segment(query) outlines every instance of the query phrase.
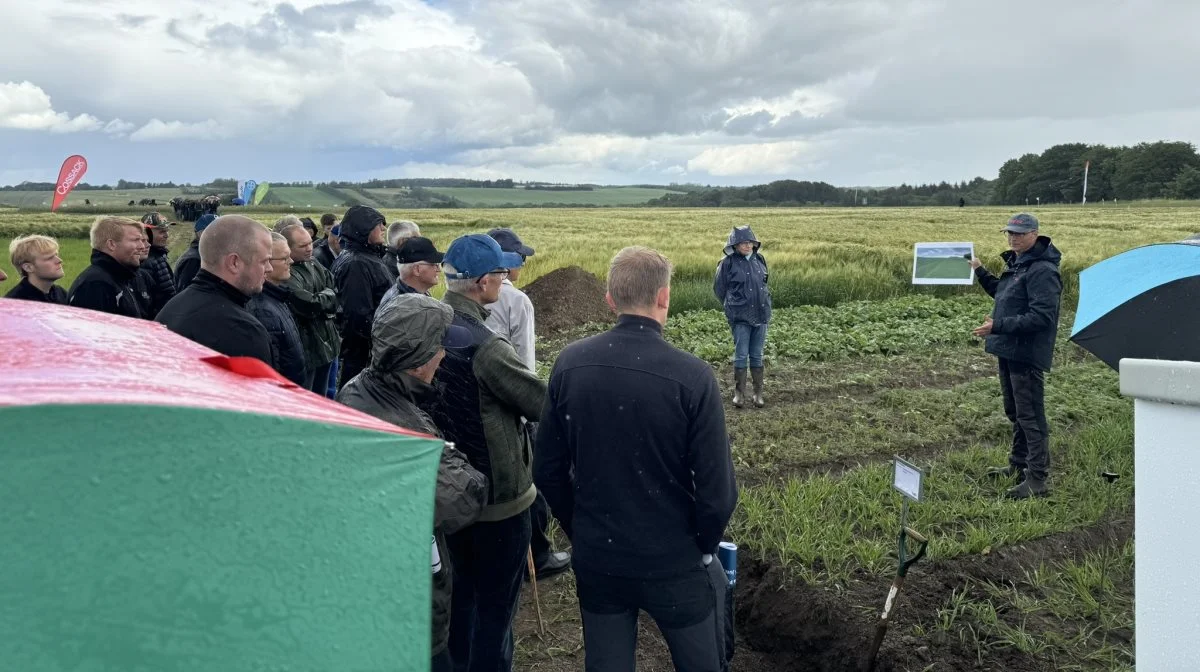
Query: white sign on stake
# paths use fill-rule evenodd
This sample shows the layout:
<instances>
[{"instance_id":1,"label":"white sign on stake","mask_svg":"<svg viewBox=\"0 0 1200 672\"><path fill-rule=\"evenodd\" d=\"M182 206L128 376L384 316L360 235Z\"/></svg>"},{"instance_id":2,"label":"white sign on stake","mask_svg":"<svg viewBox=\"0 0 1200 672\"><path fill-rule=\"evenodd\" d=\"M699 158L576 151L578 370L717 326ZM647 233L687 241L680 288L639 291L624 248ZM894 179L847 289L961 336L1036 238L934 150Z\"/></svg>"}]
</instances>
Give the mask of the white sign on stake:
<instances>
[{"instance_id":1,"label":"white sign on stake","mask_svg":"<svg viewBox=\"0 0 1200 672\"><path fill-rule=\"evenodd\" d=\"M917 502L921 501L923 473L919 468L895 456L894 461L894 488L910 500Z\"/></svg>"}]
</instances>

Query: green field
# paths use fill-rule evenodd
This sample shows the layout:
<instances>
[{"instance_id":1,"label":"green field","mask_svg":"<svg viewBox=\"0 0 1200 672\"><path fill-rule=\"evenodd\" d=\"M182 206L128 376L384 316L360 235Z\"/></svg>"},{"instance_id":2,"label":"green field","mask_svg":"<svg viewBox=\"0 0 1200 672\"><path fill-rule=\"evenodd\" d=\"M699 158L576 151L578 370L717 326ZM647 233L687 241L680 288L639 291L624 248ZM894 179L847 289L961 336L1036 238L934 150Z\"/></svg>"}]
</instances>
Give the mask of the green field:
<instances>
[{"instance_id":1,"label":"green field","mask_svg":"<svg viewBox=\"0 0 1200 672\"><path fill-rule=\"evenodd\" d=\"M668 190L636 187L604 187L589 191L562 191L528 190L520 188L508 189L431 187L429 191L450 196L475 207L490 207L506 205L539 205L555 203L588 206L619 206L638 205L672 192Z\"/></svg>"},{"instance_id":2,"label":"green field","mask_svg":"<svg viewBox=\"0 0 1200 672\"><path fill-rule=\"evenodd\" d=\"M64 201L62 208L86 207L85 200L90 200L93 206L126 206L130 200L139 201L143 199L156 199L160 210L170 211L169 200L183 193L177 189L136 189L134 190L104 190L72 191ZM0 206L8 206L33 209L44 208L48 210L53 201L53 192L23 191L0 191Z\"/></svg>"},{"instance_id":3,"label":"green field","mask_svg":"<svg viewBox=\"0 0 1200 672\"><path fill-rule=\"evenodd\" d=\"M897 454L927 470L927 500L912 508L910 523L931 538L929 558L910 573L881 654L893 670L1042 669L1132 670L1132 409L1113 371L1067 340L1075 308L1079 270L1105 258L1145 243L1183 239L1194 232L1200 208L1127 206L1043 207L1034 211L1063 254L1064 296L1054 371L1047 376L1046 406L1051 428L1053 495L1045 501L1003 502L1003 486L982 476L986 466L1004 463L1011 430L1004 415L994 361L969 332L988 316L992 304L979 287L921 287L911 285L913 243L924 240L974 241L977 256L996 272L1007 241L997 230L1012 212L998 208L728 210L592 209L435 210L385 211L388 219L411 218L443 249L458 235L509 225L537 250L520 282L524 285L555 269L575 264L602 276L613 253L629 243L659 247L677 264L666 338L714 366L727 401L732 388L730 329L711 295L712 276L731 226L749 224L763 243L776 309L768 334L766 409L725 409L741 494L728 537L740 544L739 628L744 638L734 670L853 669L869 640L893 574L900 498L889 489L889 459ZM580 624L569 574L541 585L544 636L527 590L517 622L517 667L555 672L582 669ZM0 211L0 244L27 230L63 237L69 282L86 264L88 215ZM671 670L659 637L644 630L638 669ZM543 372L565 344L598 328L585 325L537 344ZM191 233L182 224L174 234L173 254L186 247ZM1123 476L1110 490L1096 474L1113 470ZM282 212L256 214L266 224Z\"/></svg>"},{"instance_id":4,"label":"green field","mask_svg":"<svg viewBox=\"0 0 1200 672\"><path fill-rule=\"evenodd\" d=\"M670 192L666 190L635 187L603 187L590 191L572 191L560 192L522 189L456 188L434 187L427 191L449 196L476 207L564 204L582 206L626 206L639 205ZM299 209L322 209L343 208L352 201L379 208L389 208L397 197L407 193L408 189L334 189L332 193L312 187L271 186L263 205ZM94 206L114 207L126 206L129 200L156 199L160 208L169 208L167 203L176 196L188 197L179 189L138 189L134 190L108 190L74 191L64 201L63 208L85 208L85 198ZM0 191L0 205L32 209L49 208L54 194L48 191Z\"/></svg>"},{"instance_id":5,"label":"green field","mask_svg":"<svg viewBox=\"0 0 1200 672\"><path fill-rule=\"evenodd\" d=\"M959 257L916 257L915 277L919 278L934 279L958 279L971 277L970 260Z\"/></svg>"}]
</instances>

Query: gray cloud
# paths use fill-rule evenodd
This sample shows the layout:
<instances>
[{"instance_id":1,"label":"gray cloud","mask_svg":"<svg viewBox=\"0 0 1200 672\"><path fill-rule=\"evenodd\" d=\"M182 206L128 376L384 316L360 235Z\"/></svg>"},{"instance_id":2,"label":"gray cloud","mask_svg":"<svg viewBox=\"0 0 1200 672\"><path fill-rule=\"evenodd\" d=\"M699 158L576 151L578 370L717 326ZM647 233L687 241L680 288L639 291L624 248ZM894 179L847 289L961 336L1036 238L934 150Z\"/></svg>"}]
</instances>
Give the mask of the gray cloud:
<instances>
[{"instance_id":1,"label":"gray cloud","mask_svg":"<svg viewBox=\"0 0 1200 672\"><path fill-rule=\"evenodd\" d=\"M248 27L225 23L210 28L207 32L207 38L213 45L247 49L264 52L276 51L292 45L299 45L319 34L342 33L353 33L361 20L386 18L394 14L392 9L373 0L351 0L341 3L316 5L299 11L289 3L283 3L275 6L272 11L261 16L257 22Z\"/></svg>"},{"instance_id":2,"label":"gray cloud","mask_svg":"<svg viewBox=\"0 0 1200 672\"><path fill-rule=\"evenodd\" d=\"M775 98L805 87L817 86L877 63L878 56L900 46L911 26L930 10L926 2L789 2L701 3L680 0L652 3L631 2L561 2L557 0L513 0L472 6L466 15L484 37L486 51L514 64L529 76L540 96L556 109L564 130L580 132L620 132L641 135L703 131L711 113L749 98Z\"/></svg>"},{"instance_id":3,"label":"gray cloud","mask_svg":"<svg viewBox=\"0 0 1200 672\"><path fill-rule=\"evenodd\" d=\"M62 138L95 144L96 166L146 165L156 143L187 142L200 135L213 148L200 178L224 165L261 171L284 170L274 156L287 148L287 169L295 178L430 173L593 181L749 183L782 177L864 185L992 177L1003 160L1065 141L1124 143L1161 139L1200 141L1200 90L1188 84L1200 50L1190 33L1200 21L1200 3L1177 0L1016 0L994 3L935 0L666 0L651 4L626 0L358 0L305 7L269 0L246 4L227 0L47 0L45 13L59 23L32 20L16 3L0 4L0 22L12 28L0 44L0 83L30 82L53 100L3 130L9 156L0 167L18 174L40 158L40 143ZM52 134L46 128L73 129L59 115L74 124L104 131ZM128 49L111 48L114 30Z\"/></svg>"},{"instance_id":4,"label":"gray cloud","mask_svg":"<svg viewBox=\"0 0 1200 672\"><path fill-rule=\"evenodd\" d=\"M151 21L154 17L147 15L132 15L123 13L116 16L117 21L124 27L136 29L141 27Z\"/></svg>"}]
</instances>

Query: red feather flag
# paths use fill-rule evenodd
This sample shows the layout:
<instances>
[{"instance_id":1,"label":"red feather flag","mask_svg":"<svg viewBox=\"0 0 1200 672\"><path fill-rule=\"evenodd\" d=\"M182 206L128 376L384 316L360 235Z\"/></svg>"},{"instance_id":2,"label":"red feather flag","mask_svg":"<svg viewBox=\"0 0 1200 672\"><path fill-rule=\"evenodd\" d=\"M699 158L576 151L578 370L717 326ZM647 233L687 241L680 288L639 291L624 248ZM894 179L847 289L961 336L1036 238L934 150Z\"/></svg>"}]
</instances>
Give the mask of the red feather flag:
<instances>
[{"instance_id":1,"label":"red feather flag","mask_svg":"<svg viewBox=\"0 0 1200 672\"><path fill-rule=\"evenodd\" d=\"M87 161L82 155L74 155L67 158L62 165L58 178L51 211L57 210L67 195L82 179L87 169Z\"/></svg>"}]
</instances>

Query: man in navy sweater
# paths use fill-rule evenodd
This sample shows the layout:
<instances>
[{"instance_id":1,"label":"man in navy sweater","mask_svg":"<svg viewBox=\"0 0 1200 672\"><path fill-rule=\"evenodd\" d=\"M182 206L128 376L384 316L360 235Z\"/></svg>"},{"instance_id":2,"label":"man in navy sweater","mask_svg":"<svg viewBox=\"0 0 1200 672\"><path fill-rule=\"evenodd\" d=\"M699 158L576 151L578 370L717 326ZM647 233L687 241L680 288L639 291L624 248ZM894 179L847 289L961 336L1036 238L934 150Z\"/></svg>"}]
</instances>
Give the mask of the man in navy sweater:
<instances>
[{"instance_id":1,"label":"man in navy sweater","mask_svg":"<svg viewBox=\"0 0 1200 672\"><path fill-rule=\"evenodd\" d=\"M722 609L726 579L715 554L738 498L719 387L709 364L666 343L661 333L669 312L671 262L654 250L633 246L619 252L610 263L607 301L620 317L611 331L574 343L562 351L553 369L536 443L535 481L571 542L584 634L587 670L633 670L639 609L656 620L680 672L717 672L723 665Z\"/></svg>"}]
</instances>

